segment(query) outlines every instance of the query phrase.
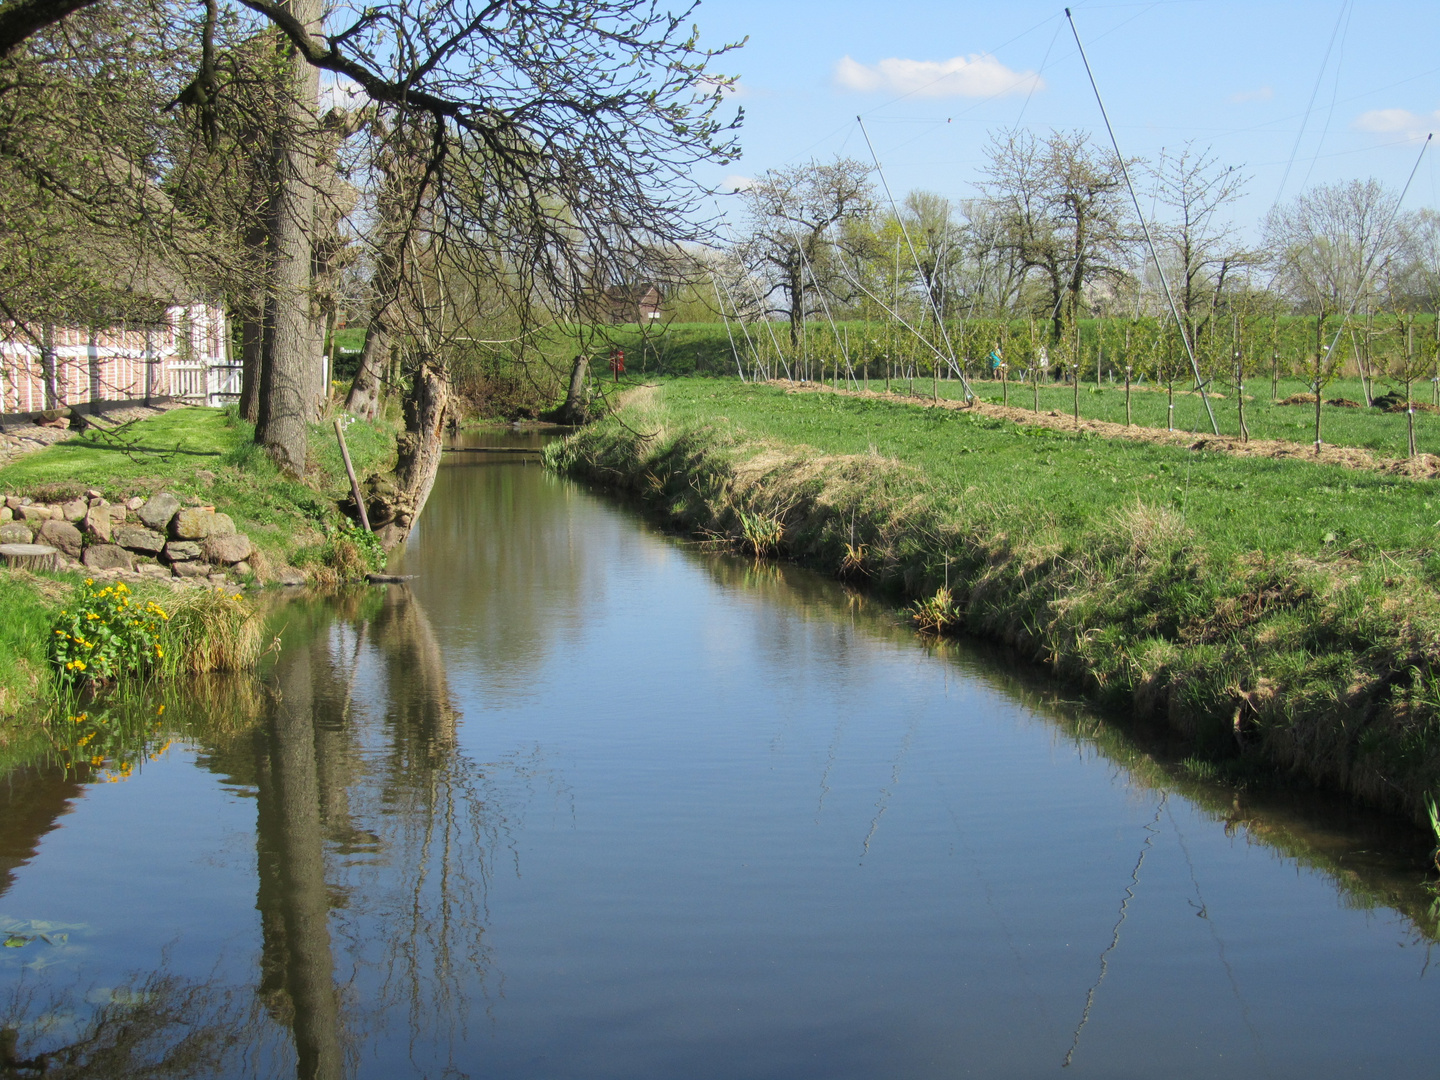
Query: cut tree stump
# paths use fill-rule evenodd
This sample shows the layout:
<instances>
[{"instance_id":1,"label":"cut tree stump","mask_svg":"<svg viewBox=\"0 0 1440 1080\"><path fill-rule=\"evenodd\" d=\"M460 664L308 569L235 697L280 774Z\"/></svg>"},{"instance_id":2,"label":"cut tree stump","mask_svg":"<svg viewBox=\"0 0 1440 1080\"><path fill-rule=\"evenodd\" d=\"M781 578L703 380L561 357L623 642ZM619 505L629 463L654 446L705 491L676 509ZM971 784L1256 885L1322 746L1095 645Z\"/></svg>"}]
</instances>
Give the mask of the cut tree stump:
<instances>
[{"instance_id":1,"label":"cut tree stump","mask_svg":"<svg viewBox=\"0 0 1440 1080\"><path fill-rule=\"evenodd\" d=\"M57 569L59 553L57 549L46 545L36 544L0 544L0 562L9 567L31 570L43 570L52 571Z\"/></svg>"}]
</instances>

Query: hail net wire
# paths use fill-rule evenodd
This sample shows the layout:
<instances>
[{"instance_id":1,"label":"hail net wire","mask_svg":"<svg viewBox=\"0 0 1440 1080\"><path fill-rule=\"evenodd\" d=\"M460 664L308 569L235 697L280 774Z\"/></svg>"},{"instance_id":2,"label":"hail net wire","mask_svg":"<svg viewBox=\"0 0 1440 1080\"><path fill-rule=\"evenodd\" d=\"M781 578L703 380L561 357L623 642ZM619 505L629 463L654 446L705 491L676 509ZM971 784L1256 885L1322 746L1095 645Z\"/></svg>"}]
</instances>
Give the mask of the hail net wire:
<instances>
[{"instance_id":1,"label":"hail net wire","mask_svg":"<svg viewBox=\"0 0 1440 1080\"><path fill-rule=\"evenodd\" d=\"M926 297L935 316L937 326L945 345L949 365L959 376L966 399L971 399L975 396L967 378L956 362L953 345L931 288L924 274L916 251L892 193L862 118L857 115L856 120L869 148L886 195L911 255L918 275L925 284Z\"/></svg>"},{"instance_id":2,"label":"hail net wire","mask_svg":"<svg viewBox=\"0 0 1440 1080\"><path fill-rule=\"evenodd\" d=\"M722 319L737 367L737 372L741 381L745 381L743 366L730 327L729 319L726 314L724 302L716 275L712 271L710 275ZM736 313L737 319L741 318L737 307ZM744 324L742 319L741 324L742 332L744 332ZM748 333L745 333L747 344L749 344ZM730 292L727 285L726 294ZM753 344L751 348L753 354Z\"/></svg>"},{"instance_id":3,"label":"hail net wire","mask_svg":"<svg viewBox=\"0 0 1440 1080\"><path fill-rule=\"evenodd\" d=\"M787 230L800 256L803 267L808 274L840 350L848 372L854 373L846 345L841 339L841 335L834 319L824 290L816 275L813 267L805 252L797 231L793 228ZM803 294L801 300L801 320L805 318Z\"/></svg>"},{"instance_id":4,"label":"hail net wire","mask_svg":"<svg viewBox=\"0 0 1440 1080\"><path fill-rule=\"evenodd\" d=\"M735 313L736 320L739 324L752 360L759 369L758 352L746 325L744 316L739 305L736 301L728 282L723 282L724 291ZM711 273L712 283L718 281L717 276L712 269ZM744 381L743 370L740 377ZM717 300L719 300L718 289L717 290Z\"/></svg>"},{"instance_id":5,"label":"hail net wire","mask_svg":"<svg viewBox=\"0 0 1440 1080\"><path fill-rule=\"evenodd\" d=\"M1300 186L1303 191L1309 181L1329 130L1337 103L1341 69L1343 64L1345 43L1351 18L1354 10L1353 2L1342 6L1343 26L1339 35L1340 50L1336 62L1331 100L1316 148Z\"/></svg>"},{"instance_id":6,"label":"hail net wire","mask_svg":"<svg viewBox=\"0 0 1440 1080\"><path fill-rule=\"evenodd\" d=\"M1204 385L1189 337L1180 316L1136 193L1101 95L1069 8L1067 7L1064 14L1069 22L1113 147L1154 264L1189 360L1197 389L1204 403L1215 435L1221 434Z\"/></svg>"},{"instance_id":7,"label":"hail net wire","mask_svg":"<svg viewBox=\"0 0 1440 1080\"><path fill-rule=\"evenodd\" d=\"M770 320L764 317L767 312L765 301L751 275L747 271L743 274L744 279L761 310L761 320L765 325L778 359L786 374L787 379L791 378L791 373ZM716 201L716 207L732 245L736 246L735 232L727 214ZM767 364L767 379L770 377Z\"/></svg>"}]
</instances>

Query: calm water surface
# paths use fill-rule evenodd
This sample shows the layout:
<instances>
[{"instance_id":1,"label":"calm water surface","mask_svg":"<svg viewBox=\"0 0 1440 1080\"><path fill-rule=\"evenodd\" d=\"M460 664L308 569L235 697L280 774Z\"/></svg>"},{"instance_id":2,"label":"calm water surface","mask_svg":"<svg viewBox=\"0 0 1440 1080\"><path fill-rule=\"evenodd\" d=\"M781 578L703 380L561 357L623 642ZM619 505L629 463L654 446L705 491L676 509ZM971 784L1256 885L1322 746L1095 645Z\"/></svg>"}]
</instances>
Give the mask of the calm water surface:
<instances>
[{"instance_id":1,"label":"calm water surface","mask_svg":"<svg viewBox=\"0 0 1440 1080\"><path fill-rule=\"evenodd\" d=\"M1002 658L957 646L929 650L882 606L801 571L748 564L659 533L634 514L511 456L453 453L399 567L414 583L286 604L275 616L286 645L263 679L198 684L165 711L124 783L106 766L24 771L0 789L0 1024L0 1056L59 1051L52 1075L595 1078L1274 1077L1430 1077L1440 1045L1440 977L1431 964L1435 926L1415 835L1361 815L1189 781Z\"/></svg>"}]
</instances>

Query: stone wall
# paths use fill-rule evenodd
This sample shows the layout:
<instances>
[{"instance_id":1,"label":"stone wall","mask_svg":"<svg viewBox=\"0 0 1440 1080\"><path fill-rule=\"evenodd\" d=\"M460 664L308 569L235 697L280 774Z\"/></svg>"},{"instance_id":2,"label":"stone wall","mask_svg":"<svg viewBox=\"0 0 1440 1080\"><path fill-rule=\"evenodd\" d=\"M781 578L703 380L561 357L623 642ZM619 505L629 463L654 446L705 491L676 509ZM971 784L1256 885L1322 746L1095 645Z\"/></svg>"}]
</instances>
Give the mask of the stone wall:
<instances>
[{"instance_id":1,"label":"stone wall","mask_svg":"<svg viewBox=\"0 0 1440 1080\"><path fill-rule=\"evenodd\" d=\"M97 576L191 579L219 584L251 577L254 549L248 537L237 530L231 517L193 498L188 503L166 491L147 498L136 496L121 504L112 504L93 488L80 498L58 503L41 502L19 493L6 493L0 509L0 544L44 544L59 551L61 568L83 569Z\"/></svg>"}]
</instances>

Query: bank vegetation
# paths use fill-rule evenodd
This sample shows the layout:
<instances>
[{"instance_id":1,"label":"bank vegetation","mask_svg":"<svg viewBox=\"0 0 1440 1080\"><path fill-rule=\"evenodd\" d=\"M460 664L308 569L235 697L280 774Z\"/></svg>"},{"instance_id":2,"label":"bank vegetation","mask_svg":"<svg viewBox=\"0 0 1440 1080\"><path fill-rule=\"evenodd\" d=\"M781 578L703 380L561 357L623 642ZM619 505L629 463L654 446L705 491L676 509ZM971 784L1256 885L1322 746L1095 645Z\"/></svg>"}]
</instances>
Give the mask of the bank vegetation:
<instances>
[{"instance_id":1,"label":"bank vegetation","mask_svg":"<svg viewBox=\"0 0 1440 1080\"><path fill-rule=\"evenodd\" d=\"M1174 730L1207 759L1239 757L1423 822L1440 763L1440 560L1432 538L1440 509L1427 484L1403 476L1295 459L1256 459L1031 425L965 411L711 381L679 380L632 392L616 415L549 448L548 461L557 469L639 496L671 525L764 555L789 558L910 602L943 598L945 630L1004 643L1105 705Z\"/></svg>"}]
</instances>

